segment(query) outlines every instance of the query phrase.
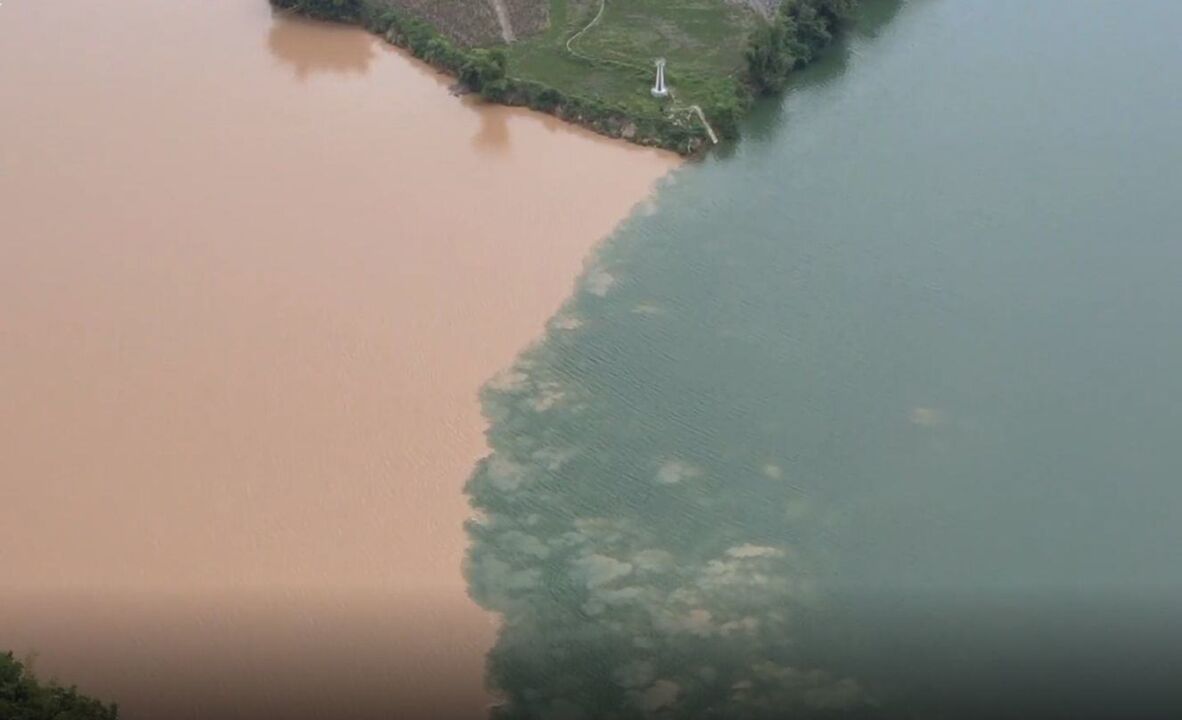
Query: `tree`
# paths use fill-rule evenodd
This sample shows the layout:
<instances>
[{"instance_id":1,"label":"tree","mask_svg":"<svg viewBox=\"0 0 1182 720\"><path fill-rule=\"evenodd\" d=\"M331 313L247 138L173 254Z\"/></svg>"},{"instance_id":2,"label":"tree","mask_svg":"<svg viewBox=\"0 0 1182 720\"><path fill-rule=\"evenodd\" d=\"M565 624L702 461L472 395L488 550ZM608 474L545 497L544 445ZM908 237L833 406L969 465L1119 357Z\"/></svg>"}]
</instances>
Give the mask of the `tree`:
<instances>
[{"instance_id":1,"label":"tree","mask_svg":"<svg viewBox=\"0 0 1182 720\"><path fill-rule=\"evenodd\" d=\"M499 89L506 74L507 58L503 50L497 49L491 50L477 49L470 52L467 60L463 65L460 71L460 79L469 89L479 92L486 92Z\"/></svg>"},{"instance_id":2,"label":"tree","mask_svg":"<svg viewBox=\"0 0 1182 720\"><path fill-rule=\"evenodd\" d=\"M291 9L316 18L331 20L352 21L360 18L363 10L363 0L271 0L272 4L282 9Z\"/></svg>"},{"instance_id":3,"label":"tree","mask_svg":"<svg viewBox=\"0 0 1182 720\"><path fill-rule=\"evenodd\" d=\"M79 694L74 687L64 688L53 683L41 684L26 667L9 653L0 653L0 717L4 720L118 720L117 705L107 705Z\"/></svg>"},{"instance_id":4,"label":"tree","mask_svg":"<svg viewBox=\"0 0 1182 720\"><path fill-rule=\"evenodd\" d=\"M783 0L775 18L753 34L746 52L749 79L758 91L766 93L782 89L793 69L811 61L815 53L830 42L839 24L852 18L858 6L858 0Z\"/></svg>"}]
</instances>

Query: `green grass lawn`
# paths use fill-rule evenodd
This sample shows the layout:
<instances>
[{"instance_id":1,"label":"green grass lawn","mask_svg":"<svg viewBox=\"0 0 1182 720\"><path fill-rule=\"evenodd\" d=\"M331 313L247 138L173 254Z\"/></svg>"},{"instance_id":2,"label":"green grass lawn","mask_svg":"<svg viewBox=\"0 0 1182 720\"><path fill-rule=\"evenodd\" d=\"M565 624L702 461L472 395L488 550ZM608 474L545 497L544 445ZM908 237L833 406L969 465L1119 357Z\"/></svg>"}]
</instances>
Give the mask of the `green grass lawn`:
<instances>
[{"instance_id":1,"label":"green grass lawn","mask_svg":"<svg viewBox=\"0 0 1182 720\"><path fill-rule=\"evenodd\" d=\"M706 104L713 93L733 90L734 74L741 69L747 37L761 20L748 7L719 0L608 0L601 20L572 44L577 53L595 59L591 62L567 52L566 41L589 23L600 9L600 0L550 0L550 26L545 32L520 40L507 48L511 76L543 82L567 93L582 96L593 95L638 115L661 115L663 103L648 94L653 80L653 60L660 56L668 59L667 76L679 105Z\"/></svg>"}]
</instances>

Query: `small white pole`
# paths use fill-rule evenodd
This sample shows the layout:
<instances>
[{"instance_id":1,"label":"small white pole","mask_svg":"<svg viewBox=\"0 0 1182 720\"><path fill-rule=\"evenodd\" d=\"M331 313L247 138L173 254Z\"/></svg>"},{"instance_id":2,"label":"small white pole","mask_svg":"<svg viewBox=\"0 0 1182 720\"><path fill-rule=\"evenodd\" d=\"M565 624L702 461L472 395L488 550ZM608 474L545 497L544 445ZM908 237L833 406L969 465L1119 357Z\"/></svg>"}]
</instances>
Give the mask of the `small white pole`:
<instances>
[{"instance_id":1,"label":"small white pole","mask_svg":"<svg viewBox=\"0 0 1182 720\"><path fill-rule=\"evenodd\" d=\"M668 96L669 92L665 82L665 66L666 62L664 58L660 58L655 61L656 67L656 77L654 86L651 90L651 94L657 98L664 98Z\"/></svg>"}]
</instances>

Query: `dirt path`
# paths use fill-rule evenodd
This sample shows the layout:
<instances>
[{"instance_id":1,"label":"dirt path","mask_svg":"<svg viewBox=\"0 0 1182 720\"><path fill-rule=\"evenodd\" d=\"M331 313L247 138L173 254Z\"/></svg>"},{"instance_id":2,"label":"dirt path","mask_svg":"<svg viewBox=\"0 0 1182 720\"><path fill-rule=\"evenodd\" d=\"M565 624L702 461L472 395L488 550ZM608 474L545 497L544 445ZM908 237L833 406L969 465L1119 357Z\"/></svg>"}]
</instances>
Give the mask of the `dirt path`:
<instances>
[{"instance_id":1,"label":"dirt path","mask_svg":"<svg viewBox=\"0 0 1182 720\"><path fill-rule=\"evenodd\" d=\"M502 0L491 0L495 12L501 29L502 40L506 43L513 43L516 39L515 34L512 27L510 17L507 8Z\"/></svg>"},{"instance_id":2,"label":"dirt path","mask_svg":"<svg viewBox=\"0 0 1182 720\"><path fill-rule=\"evenodd\" d=\"M598 12L590 22L580 30L575 33L565 43L566 50L572 55L593 62L609 62L620 66L643 70L648 68L616 60L609 60L591 57L574 49L572 44L601 21L606 8L606 0L600 0L600 6ZM676 104L669 110L670 114L680 112L688 112L696 115L704 126L712 143L717 145L719 140L714 130L707 120L700 106L696 105L680 106ZM499 5L502 0L493 0ZM675 101L675 97L671 93L670 97Z\"/></svg>"},{"instance_id":3,"label":"dirt path","mask_svg":"<svg viewBox=\"0 0 1182 720\"><path fill-rule=\"evenodd\" d=\"M593 19L584 27L569 38L565 45L567 51L573 55L589 60L594 61L597 59L582 54L573 49L573 44L575 41L599 22L603 15L606 7L606 0L601 0L599 10Z\"/></svg>"}]
</instances>

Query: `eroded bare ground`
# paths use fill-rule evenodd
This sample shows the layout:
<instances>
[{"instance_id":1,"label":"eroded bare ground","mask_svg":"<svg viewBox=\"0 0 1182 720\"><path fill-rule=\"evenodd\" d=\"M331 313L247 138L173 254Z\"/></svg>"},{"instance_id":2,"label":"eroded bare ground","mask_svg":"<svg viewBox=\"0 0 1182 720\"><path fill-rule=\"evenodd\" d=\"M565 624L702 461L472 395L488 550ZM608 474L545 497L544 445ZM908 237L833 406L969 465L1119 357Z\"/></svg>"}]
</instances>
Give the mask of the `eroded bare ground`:
<instances>
[{"instance_id":1,"label":"eroded bare ground","mask_svg":"<svg viewBox=\"0 0 1182 720\"><path fill-rule=\"evenodd\" d=\"M503 31L493 3L489 0L374 0L378 3L409 12L430 23L454 41L464 46L486 46L504 42ZM513 34L518 38L543 30L549 22L549 5L547 0L502 0Z\"/></svg>"},{"instance_id":2,"label":"eroded bare ground","mask_svg":"<svg viewBox=\"0 0 1182 720\"><path fill-rule=\"evenodd\" d=\"M514 29L518 37L524 37L541 31L547 28L549 24L549 2L545 0L503 0L511 18Z\"/></svg>"},{"instance_id":3,"label":"eroded bare ground","mask_svg":"<svg viewBox=\"0 0 1182 720\"><path fill-rule=\"evenodd\" d=\"M725 0L729 4L749 8L768 20L774 18L782 0Z\"/></svg>"},{"instance_id":4,"label":"eroded bare ground","mask_svg":"<svg viewBox=\"0 0 1182 720\"><path fill-rule=\"evenodd\" d=\"M488 0L374 0L378 4L406 11L430 23L457 43L468 46L493 44L501 41L500 28L493 6Z\"/></svg>"}]
</instances>

